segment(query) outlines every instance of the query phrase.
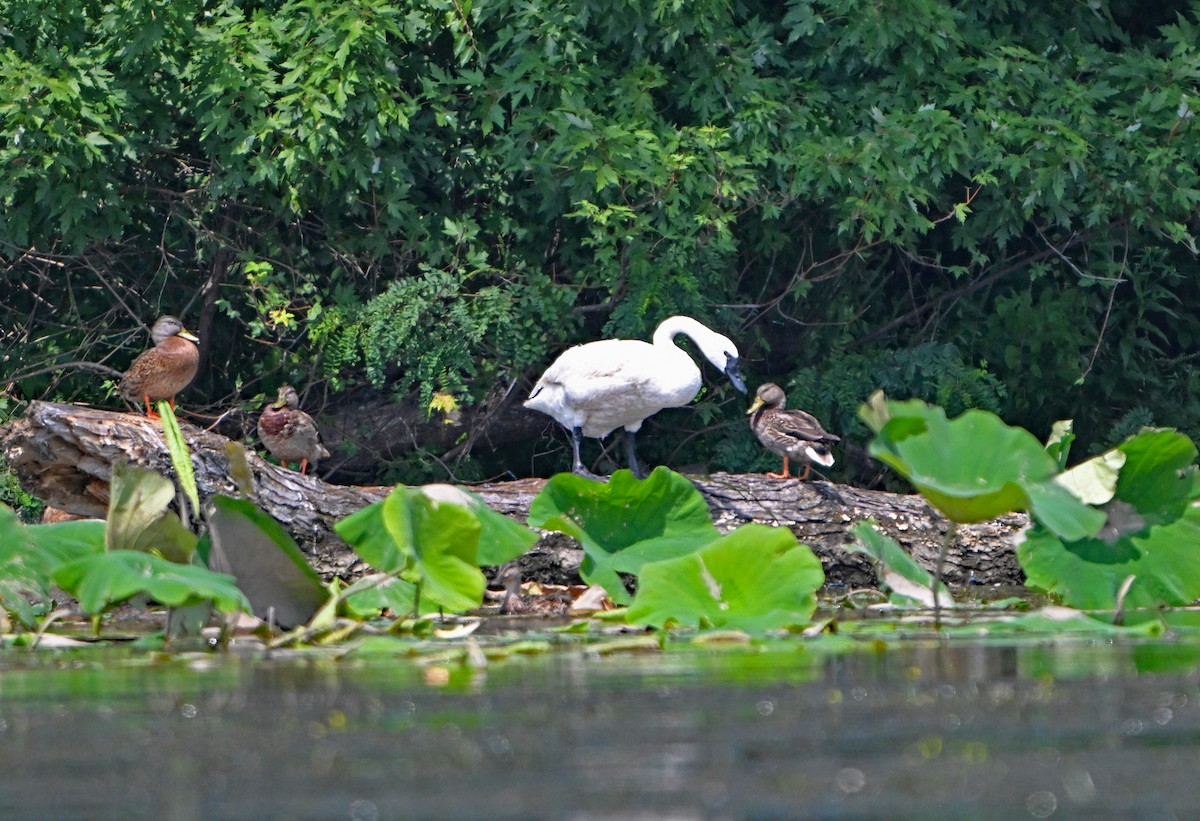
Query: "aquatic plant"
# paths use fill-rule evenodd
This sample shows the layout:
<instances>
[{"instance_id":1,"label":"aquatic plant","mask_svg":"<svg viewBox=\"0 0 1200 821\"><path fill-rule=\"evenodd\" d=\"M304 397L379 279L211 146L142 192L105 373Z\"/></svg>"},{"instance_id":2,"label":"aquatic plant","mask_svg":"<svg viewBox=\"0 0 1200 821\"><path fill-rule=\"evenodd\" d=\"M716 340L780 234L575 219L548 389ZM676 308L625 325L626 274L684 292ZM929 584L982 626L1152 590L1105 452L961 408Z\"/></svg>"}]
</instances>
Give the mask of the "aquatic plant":
<instances>
[{"instance_id":1,"label":"aquatic plant","mask_svg":"<svg viewBox=\"0 0 1200 821\"><path fill-rule=\"evenodd\" d=\"M1120 611L1121 607L1185 606L1200 597L1200 512L1193 504L1200 496L1195 447L1187 437L1175 431L1146 429L1111 451L1064 471L1073 435L1063 422L1044 448L1029 432L1009 426L990 412L974 410L948 421L943 410L919 401L895 402L876 394L859 412L876 434L869 452L902 474L933 505L954 522L977 521L1013 511L1028 511L1033 524L1016 550L1030 586L1052 594L1071 607Z\"/></svg>"},{"instance_id":2,"label":"aquatic plant","mask_svg":"<svg viewBox=\"0 0 1200 821\"><path fill-rule=\"evenodd\" d=\"M580 573L585 582L602 585L614 602L626 604L632 600L619 574L637 574L644 564L691 554L719 536L704 498L687 478L660 465L645 480L638 480L630 470L616 470L606 484L569 473L552 476L530 506L528 523L532 526L566 533L576 539L585 551Z\"/></svg>"},{"instance_id":3,"label":"aquatic plant","mask_svg":"<svg viewBox=\"0 0 1200 821\"><path fill-rule=\"evenodd\" d=\"M799 544L790 530L749 523L684 556L644 564L638 576L638 590L625 616L629 622L662 628L674 625L722 629L736 629L755 633L809 624L816 606L816 592L825 581L821 564L808 547Z\"/></svg>"},{"instance_id":4,"label":"aquatic plant","mask_svg":"<svg viewBox=\"0 0 1200 821\"><path fill-rule=\"evenodd\" d=\"M1017 555L1031 585L1054 594L1071 606L1088 609L1145 608L1188 605L1200 598L1200 509L1194 505L1200 497L1200 480L1195 463L1197 452L1195 445L1181 433L1165 430L1145 430L1122 443L1114 450L1123 456L1111 498L1096 508L1106 516L1104 526L1098 533L1079 539L1067 539L1037 520L1017 546Z\"/></svg>"},{"instance_id":5,"label":"aquatic plant","mask_svg":"<svg viewBox=\"0 0 1200 821\"><path fill-rule=\"evenodd\" d=\"M934 606L944 601L954 601L949 588L921 565L892 539L880 531L872 519L855 524L849 530L855 540L845 546L848 551L866 554L874 561L882 589L888 592L890 603L898 605Z\"/></svg>"},{"instance_id":6,"label":"aquatic plant","mask_svg":"<svg viewBox=\"0 0 1200 821\"><path fill-rule=\"evenodd\" d=\"M585 550L580 575L589 583L602 585L615 602L630 605L624 617L632 623L661 627L682 625L705 628L735 628L756 632L809 623L815 606L815 594L825 579L819 561L789 530L748 523L723 537L714 525L705 498L687 478L660 465L643 481L627 470L616 471L606 484L564 472L551 478L530 507L529 524L573 535ZM620 574L637 577L637 596L630 595Z\"/></svg>"},{"instance_id":7,"label":"aquatic plant","mask_svg":"<svg viewBox=\"0 0 1200 821\"><path fill-rule=\"evenodd\" d=\"M369 564L382 573L393 575L413 586L414 611L419 606L459 613L480 606L486 582L479 566L501 564L519 556L538 539L535 533L491 510L475 495L448 485L433 485L417 488L398 486L386 498L351 515L334 525L337 532Z\"/></svg>"}]
</instances>

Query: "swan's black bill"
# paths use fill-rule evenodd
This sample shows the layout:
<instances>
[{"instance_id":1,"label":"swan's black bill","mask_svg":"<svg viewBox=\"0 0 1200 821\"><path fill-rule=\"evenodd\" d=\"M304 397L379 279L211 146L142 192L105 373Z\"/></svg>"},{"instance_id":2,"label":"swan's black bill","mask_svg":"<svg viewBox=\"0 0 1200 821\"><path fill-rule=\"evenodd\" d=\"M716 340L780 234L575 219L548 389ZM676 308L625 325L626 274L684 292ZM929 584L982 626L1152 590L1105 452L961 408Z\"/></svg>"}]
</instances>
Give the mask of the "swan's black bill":
<instances>
[{"instance_id":1,"label":"swan's black bill","mask_svg":"<svg viewBox=\"0 0 1200 821\"><path fill-rule=\"evenodd\" d=\"M724 372L735 388L742 394L746 394L747 390L740 374L739 362L738 358L727 355L727 363Z\"/></svg>"}]
</instances>

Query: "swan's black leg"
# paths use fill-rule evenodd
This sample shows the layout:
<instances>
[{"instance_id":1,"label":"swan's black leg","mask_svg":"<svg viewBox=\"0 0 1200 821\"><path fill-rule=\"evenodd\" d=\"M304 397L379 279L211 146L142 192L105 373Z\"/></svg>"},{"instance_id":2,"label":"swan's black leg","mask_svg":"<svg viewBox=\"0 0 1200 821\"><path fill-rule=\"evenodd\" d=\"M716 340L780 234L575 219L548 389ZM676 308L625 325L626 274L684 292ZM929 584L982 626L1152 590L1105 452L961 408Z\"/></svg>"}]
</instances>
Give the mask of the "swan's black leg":
<instances>
[{"instance_id":1,"label":"swan's black leg","mask_svg":"<svg viewBox=\"0 0 1200 821\"><path fill-rule=\"evenodd\" d=\"M582 432L581 427L577 426L572 429L573 468L573 472L579 474L586 472L586 469L582 463L580 452L582 440Z\"/></svg>"},{"instance_id":2,"label":"swan's black leg","mask_svg":"<svg viewBox=\"0 0 1200 821\"><path fill-rule=\"evenodd\" d=\"M583 437L581 427L577 426L572 429L572 438L573 460L572 472L583 477L599 481L605 481L604 477L599 476L586 468L581 461L580 451Z\"/></svg>"},{"instance_id":3,"label":"swan's black leg","mask_svg":"<svg viewBox=\"0 0 1200 821\"><path fill-rule=\"evenodd\" d=\"M633 431L625 430L624 437L627 461L629 468L638 479L645 479L646 475L639 465L636 455L635 448L635 435Z\"/></svg>"}]
</instances>

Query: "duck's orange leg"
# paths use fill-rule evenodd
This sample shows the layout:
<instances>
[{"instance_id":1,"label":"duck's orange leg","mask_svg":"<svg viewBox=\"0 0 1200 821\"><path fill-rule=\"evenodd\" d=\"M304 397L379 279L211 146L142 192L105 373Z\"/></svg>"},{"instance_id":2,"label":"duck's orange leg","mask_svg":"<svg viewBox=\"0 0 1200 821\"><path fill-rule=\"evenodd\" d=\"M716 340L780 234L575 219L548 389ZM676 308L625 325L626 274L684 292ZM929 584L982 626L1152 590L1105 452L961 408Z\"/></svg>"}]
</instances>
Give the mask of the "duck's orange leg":
<instances>
[{"instance_id":1,"label":"duck's orange leg","mask_svg":"<svg viewBox=\"0 0 1200 821\"><path fill-rule=\"evenodd\" d=\"M789 470L789 457L785 455L783 458L783 462L782 473L772 473L768 472L766 475L773 478L791 478Z\"/></svg>"},{"instance_id":2,"label":"duck's orange leg","mask_svg":"<svg viewBox=\"0 0 1200 821\"><path fill-rule=\"evenodd\" d=\"M301 469L300 471L302 475L306 475L306 471L308 462L307 458L303 458L301 462Z\"/></svg>"},{"instance_id":3,"label":"duck's orange leg","mask_svg":"<svg viewBox=\"0 0 1200 821\"><path fill-rule=\"evenodd\" d=\"M153 409L153 405L149 396L145 394L144 399L146 406L146 416L150 419L161 419L160 415Z\"/></svg>"}]
</instances>

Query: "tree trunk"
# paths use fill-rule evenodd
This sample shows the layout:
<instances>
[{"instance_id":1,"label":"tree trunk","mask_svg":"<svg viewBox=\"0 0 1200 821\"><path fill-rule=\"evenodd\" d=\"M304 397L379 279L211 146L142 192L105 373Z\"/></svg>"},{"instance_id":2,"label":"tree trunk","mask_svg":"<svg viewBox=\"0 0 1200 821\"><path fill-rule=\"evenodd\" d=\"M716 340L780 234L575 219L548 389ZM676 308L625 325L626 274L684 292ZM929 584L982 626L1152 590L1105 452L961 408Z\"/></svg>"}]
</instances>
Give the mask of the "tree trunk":
<instances>
[{"instance_id":1,"label":"tree trunk","mask_svg":"<svg viewBox=\"0 0 1200 821\"><path fill-rule=\"evenodd\" d=\"M851 540L848 527L870 517L927 568L933 568L949 524L918 496L867 490L831 483L773 479L759 474L717 474L690 477L708 501L718 527L724 532L750 521L790 528L821 558L831 590L875 586L876 576L869 560L843 549ZM105 515L112 464L123 461L173 476L160 422L125 413L34 401L23 416L0 430L0 450L25 488L51 505L76 514L98 517ZM287 528L324 578L355 579L370 569L333 533L334 522L385 496L390 488L334 485L278 467L248 449L247 458L253 477L255 502ZM958 527L948 548L943 577L952 584L1015 585L1024 581L1013 550L1014 538L1028 520L1016 514L986 522ZM189 445L202 503L215 494L235 494L224 437L182 422L181 427ZM526 577L552 582L577 582L581 552L575 542L562 534L547 534L520 562ZM525 479L469 487L494 509L524 522L530 503L544 485L543 479Z\"/></svg>"}]
</instances>

